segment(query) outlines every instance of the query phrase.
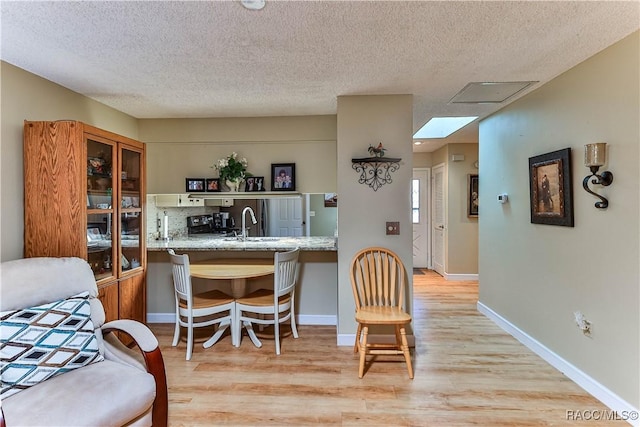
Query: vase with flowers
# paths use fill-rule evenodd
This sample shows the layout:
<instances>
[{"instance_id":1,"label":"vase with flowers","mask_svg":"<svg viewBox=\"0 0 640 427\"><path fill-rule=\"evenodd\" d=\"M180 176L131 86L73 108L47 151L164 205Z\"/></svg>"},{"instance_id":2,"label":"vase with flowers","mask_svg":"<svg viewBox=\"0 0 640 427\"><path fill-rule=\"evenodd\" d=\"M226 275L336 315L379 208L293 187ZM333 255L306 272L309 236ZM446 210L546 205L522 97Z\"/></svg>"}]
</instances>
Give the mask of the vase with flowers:
<instances>
[{"instance_id":1,"label":"vase with flowers","mask_svg":"<svg viewBox=\"0 0 640 427\"><path fill-rule=\"evenodd\" d=\"M229 190L229 191L238 192L245 178L246 177L251 175L247 172L247 167L248 163L245 157L239 158L237 152L233 152L228 156L218 160L212 167L218 170L220 180L225 183Z\"/></svg>"}]
</instances>

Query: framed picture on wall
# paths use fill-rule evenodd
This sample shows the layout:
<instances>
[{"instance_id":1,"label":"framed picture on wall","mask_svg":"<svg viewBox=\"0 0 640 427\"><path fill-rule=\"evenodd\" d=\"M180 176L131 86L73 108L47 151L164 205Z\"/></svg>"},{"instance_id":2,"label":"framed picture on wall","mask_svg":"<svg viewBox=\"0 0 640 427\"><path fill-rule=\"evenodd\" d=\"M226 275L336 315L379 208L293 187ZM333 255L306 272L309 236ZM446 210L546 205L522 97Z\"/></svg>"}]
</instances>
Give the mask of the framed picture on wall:
<instances>
[{"instance_id":1,"label":"framed picture on wall","mask_svg":"<svg viewBox=\"0 0 640 427\"><path fill-rule=\"evenodd\" d=\"M479 207L479 203L478 194L479 196L478 187L478 174L469 174L468 179L467 206L468 204L467 215L469 217L478 217Z\"/></svg>"},{"instance_id":2,"label":"framed picture on wall","mask_svg":"<svg viewBox=\"0 0 640 427\"><path fill-rule=\"evenodd\" d=\"M337 193L325 193L324 196L324 207L337 207L337 202L338 200Z\"/></svg>"},{"instance_id":3,"label":"framed picture on wall","mask_svg":"<svg viewBox=\"0 0 640 427\"><path fill-rule=\"evenodd\" d=\"M271 164L272 179L271 186L271 191L295 191L296 184L295 177L295 163L279 163L277 164Z\"/></svg>"},{"instance_id":4,"label":"framed picture on wall","mask_svg":"<svg viewBox=\"0 0 640 427\"><path fill-rule=\"evenodd\" d=\"M564 149L540 155L529 158L530 196L531 223L565 226L574 227L571 172L571 148Z\"/></svg>"}]
</instances>

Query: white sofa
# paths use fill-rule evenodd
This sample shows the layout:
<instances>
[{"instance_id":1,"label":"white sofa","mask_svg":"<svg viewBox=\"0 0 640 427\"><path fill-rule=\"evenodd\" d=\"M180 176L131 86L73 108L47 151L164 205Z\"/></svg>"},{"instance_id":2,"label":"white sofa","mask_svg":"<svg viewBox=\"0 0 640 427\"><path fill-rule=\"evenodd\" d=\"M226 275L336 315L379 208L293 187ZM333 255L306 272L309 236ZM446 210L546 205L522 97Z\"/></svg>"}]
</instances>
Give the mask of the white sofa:
<instances>
[{"instance_id":1,"label":"white sofa","mask_svg":"<svg viewBox=\"0 0 640 427\"><path fill-rule=\"evenodd\" d=\"M164 365L157 339L145 325L131 320L121 320L105 323L104 309L97 297L97 286L89 265L81 258L28 258L0 263L0 308L2 319L0 338L2 338L2 396L0 410L0 426L166 426L168 401ZM62 356L42 356L46 351L26 356L45 359L37 362L38 366L25 368L20 357L33 349L22 351L48 334L40 330L30 333L15 332L40 328L37 320L27 327L20 324L18 317L37 316L42 307L62 300L65 306L83 307L74 314L70 308L69 315L81 315L84 309L84 327L82 340L68 339L83 343L82 351L91 356L77 358L74 351L65 350L75 358L54 376L46 378L53 361L67 356L61 350ZM139 351L134 351L124 346L111 331L125 331L135 340ZM23 372L43 368L45 373L31 375L24 383L15 382L16 378L25 379ZM66 346L69 331L56 329ZM54 318L58 312L51 309L49 315ZM65 323L56 325L55 328L67 327ZM91 363L76 368L89 359ZM67 323L74 324L81 322L77 319ZM83 293L79 298L67 299Z\"/></svg>"}]
</instances>

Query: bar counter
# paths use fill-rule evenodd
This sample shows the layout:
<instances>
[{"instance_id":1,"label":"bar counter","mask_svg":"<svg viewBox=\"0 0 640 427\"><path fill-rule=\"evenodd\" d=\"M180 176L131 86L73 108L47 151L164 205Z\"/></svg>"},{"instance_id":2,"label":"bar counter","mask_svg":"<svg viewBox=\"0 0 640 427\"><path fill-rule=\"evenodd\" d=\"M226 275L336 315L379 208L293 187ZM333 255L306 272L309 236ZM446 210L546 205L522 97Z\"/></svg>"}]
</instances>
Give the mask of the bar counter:
<instances>
[{"instance_id":1,"label":"bar counter","mask_svg":"<svg viewBox=\"0 0 640 427\"><path fill-rule=\"evenodd\" d=\"M244 242L233 238L211 235L197 237L177 237L169 241L157 240L147 240L147 313L149 322L172 323L175 318L174 295L170 260L166 249L172 249L179 253L188 253L191 264L203 261L245 258L249 260L261 259L273 262L274 252L289 250L299 247L301 251L299 261L301 266L298 287L296 291L296 316L300 325L337 325L337 238L331 237L250 237ZM199 292L211 289L219 289L231 294L232 280L207 280L194 277L192 281ZM249 279L247 285L249 291L259 288L268 288L273 286L273 275L257 278Z\"/></svg>"},{"instance_id":2,"label":"bar counter","mask_svg":"<svg viewBox=\"0 0 640 427\"><path fill-rule=\"evenodd\" d=\"M291 250L298 247L303 251L337 251L337 239L334 237L249 237L244 241L231 237L206 236L200 237L181 237L167 241L161 240L147 240L147 251L154 252L166 251L168 249L173 249L176 251L188 251L192 252L201 251L278 251Z\"/></svg>"}]
</instances>

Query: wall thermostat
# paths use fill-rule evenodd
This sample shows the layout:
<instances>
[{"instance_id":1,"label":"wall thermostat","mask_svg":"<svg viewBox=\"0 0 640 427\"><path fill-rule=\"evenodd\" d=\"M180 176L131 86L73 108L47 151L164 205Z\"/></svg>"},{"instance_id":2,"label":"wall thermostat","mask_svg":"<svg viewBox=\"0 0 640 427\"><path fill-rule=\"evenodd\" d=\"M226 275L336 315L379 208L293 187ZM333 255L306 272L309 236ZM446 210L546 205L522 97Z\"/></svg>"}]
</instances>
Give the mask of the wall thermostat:
<instances>
[{"instance_id":1,"label":"wall thermostat","mask_svg":"<svg viewBox=\"0 0 640 427\"><path fill-rule=\"evenodd\" d=\"M498 202L503 204L508 202L508 196L505 192L504 194L500 194L497 196L497 200Z\"/></svg>"}]
</instances>

